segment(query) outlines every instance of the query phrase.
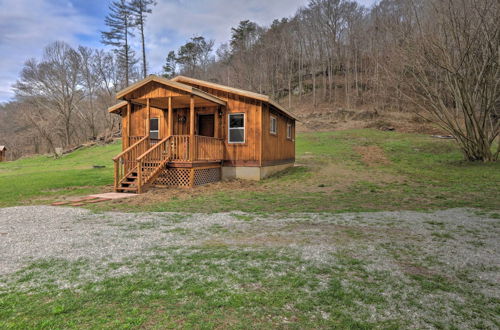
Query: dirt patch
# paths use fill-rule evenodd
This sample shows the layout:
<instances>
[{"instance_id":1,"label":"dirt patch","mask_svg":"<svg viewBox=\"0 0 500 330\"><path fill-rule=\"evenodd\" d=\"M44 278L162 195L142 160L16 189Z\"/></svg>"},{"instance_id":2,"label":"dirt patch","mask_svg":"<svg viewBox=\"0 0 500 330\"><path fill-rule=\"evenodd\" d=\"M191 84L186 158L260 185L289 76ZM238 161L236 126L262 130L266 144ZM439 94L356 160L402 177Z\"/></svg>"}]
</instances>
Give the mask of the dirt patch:
<instances>
[{"instance_id":1,"label":"dirt patch","mask_svg":"<svg viewBox=\"0 0 500 330\"><path fill-rule=\"evenodd\" d=\"M384 165L390 164L390 160L386 156L384 152L380 147L376 146L358 146L353 149L361 155L363 163L369 166L373 166Z\"/></svg>"},{"instance_id":2,"label":"dirt patch","mask_svg":"<svg viewBox=\"0 0 500 330\"><path fill-rule=\"evenodd\" d=\"M383 185L385 184L400 183L405 181L405 177L388 173L377 169L373 167L368 170L361 170L349 165L331 163L313 170L318 171L310 180L297 182L290 184L291 188L304 192L331 192L344 190L359 182L369 182Z\"/></svg>"},{"instance_id":3,"label":"dirt patch","mask_svg":"<svg viewBox=\"0 0 500 330\"><path fill-rule=\"evenodd\" d=\"M129 205L133 205L140 206L159 203L172 201L172 199L185 200L203 196L212 195L216 192L224 192L231 191L232 193L236 193L240 191L265 191L266 188L254 181L240 180L231 180L229 181L223 181L192 188L161 187L155 188L156 187L151 188L146 192L134 198L125 201L121 200L115 201L112 203L126 203Z\"/></svg>"},{"instance_id":4,"label":"dirt patch","mask_svg":"<svg viewBox=\"0 0 500 330\"><path fill-rule=\"evenodd\" d=\"M406 274L413 275L418 275L428 277L435 276L440 274L426 267L425 267L404 262L400 262L399 265Z\"/></svg>"}]
</instances>

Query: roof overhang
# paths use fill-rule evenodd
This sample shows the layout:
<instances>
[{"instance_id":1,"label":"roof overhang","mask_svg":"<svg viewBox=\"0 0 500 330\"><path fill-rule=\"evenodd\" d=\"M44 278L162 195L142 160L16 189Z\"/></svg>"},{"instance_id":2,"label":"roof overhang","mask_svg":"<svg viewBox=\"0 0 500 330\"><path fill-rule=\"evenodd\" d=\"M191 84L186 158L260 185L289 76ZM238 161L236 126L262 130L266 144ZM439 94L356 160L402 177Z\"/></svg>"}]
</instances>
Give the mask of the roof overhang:
<instances>
[{"instance_id":1,"label":"roof overhang","mask_svg":"<svg viewBox=\"0 0 500 330\"><path fill-rule=\"evenodd\" d=\"M116 113L118 112L127 106L128 102L126 101L122 101L117 104L108 108L108 112L111 113Z\"/></svg>"},{"instance_id":2,"label":"roof overhang","mask_svg":"<svg viewBox=\"0 0 500 330\"><path fill-rule=\"evenodd\" d=\"M0 151L8 150L7 149L5 146L1 145L0 147Z\"/></svg>"},{"instance_id":3,"label":"roof overhang","mask_svg":"<svg viewBox=\"0 0 500 330\"><path fill-rule=\"evenodd\" d=\"M298 120L298 118L288 110L284 107L266 95L244 90L231 87L197 79L179 75L170 80L170 81L178 83L184 82L215 89L239 95L268 103L275 108L279 110L289 117L295 120Z\"/></svg>"},{"instance_id":4,"label":"roof overhang","mask_svg":"<svg viewBox=\"0 0 500 330\"><path fill-rule=\"evenodd\" d=\"M204 99L206 100L222 106L226 106L227 104L225 101L189 85L184 84L177 82L161 77L154 75L150 75L150 76L124 89L117 93L116 98L119 99L124 99L127 95L151 82L155 82L164 86L176 89Z\"/></svg>"}]
</instances>

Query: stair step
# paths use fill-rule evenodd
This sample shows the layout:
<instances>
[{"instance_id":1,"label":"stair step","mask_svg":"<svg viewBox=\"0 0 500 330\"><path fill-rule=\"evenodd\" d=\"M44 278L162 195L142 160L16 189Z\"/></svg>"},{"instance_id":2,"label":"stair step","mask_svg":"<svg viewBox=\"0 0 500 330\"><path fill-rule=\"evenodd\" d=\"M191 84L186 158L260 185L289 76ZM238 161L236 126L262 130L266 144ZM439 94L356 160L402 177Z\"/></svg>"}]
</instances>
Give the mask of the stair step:
<instances>
[{"instance_id":1,"label":"stair step","mask_svg":"<svg viewBox=\"0 0 500 330\"><path fill-rule=\"evenodd\" d=\"M137 188L124 187L120 187L116 189L119 191L137 191Z\"/></svg>"}]
</instances>

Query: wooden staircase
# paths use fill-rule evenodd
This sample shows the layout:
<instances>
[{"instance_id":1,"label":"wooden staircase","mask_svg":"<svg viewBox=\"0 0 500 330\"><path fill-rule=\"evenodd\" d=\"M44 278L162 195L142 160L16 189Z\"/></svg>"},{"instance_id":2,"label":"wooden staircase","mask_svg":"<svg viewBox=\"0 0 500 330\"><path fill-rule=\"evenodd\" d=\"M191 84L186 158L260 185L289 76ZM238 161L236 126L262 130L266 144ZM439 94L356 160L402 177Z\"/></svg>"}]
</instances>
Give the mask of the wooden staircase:
<instances>
[{"instance_id":1,"label":"wooden staircase","mask_svg":"<svg viewBox=\"0 0 500 330\"><path fill-rule=\"evenodd\" d=\"M171 158L172 152L172 147L171 140L174 139L170 136L151 146L151 140L146 136L125 150L113 159L115 166L115 192L140 193L149 185L153 183L156 178L161 172Z\"/></svg>"},{"instance_id":2,"label":"wooden staircase","mask_svg":"<svg viewBox=\"0 0 500 330\"><path fill-rule=\"evenodd\" d=\"M129 175L124 178L119 184L119 185L115 190L116 192L131 193L137 193L138 191L138 185L137 187L138 179L138 175L137 171L132 171Z\"/></svg>"},{"instance_id":3,"label":"wooden staircase","mask_svg":"<svg viewBox=\"0 0 500 330\"><path fill-rule=\"evenodd\" d=\"M213 182L215 176L209 168L213 168L213 162L219 162L216 167L220 167L220 163L223 159L224 153L223 149L224 143L222 139L200 136L191 137L187 135L172 135L158 142L147 137L143 137L114 158L114 188L115 192L141 193L156 181L162 172L169 166L169 162L176 163L211 162L208 167L201 167L186 169L179 169L167 168L170 173L176 173L179 186L193 186L202 182ZM198 179L197 173L200 173L200 179Z\"/></svg>"}]
</instances>

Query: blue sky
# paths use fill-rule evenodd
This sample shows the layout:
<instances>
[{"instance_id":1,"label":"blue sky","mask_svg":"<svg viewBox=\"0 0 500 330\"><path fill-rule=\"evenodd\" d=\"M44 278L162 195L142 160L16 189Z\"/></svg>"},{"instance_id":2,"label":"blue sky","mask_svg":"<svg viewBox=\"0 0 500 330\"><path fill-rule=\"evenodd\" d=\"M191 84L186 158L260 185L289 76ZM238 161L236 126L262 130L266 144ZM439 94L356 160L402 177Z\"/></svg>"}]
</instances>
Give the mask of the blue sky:
<instances>
[{"instance_id":1,"label":"blue sky","mask_svg":"<svg viewBox=\"0 0 500 330\"><path fill-rule=\"evenodd\" d=\"M106 28L103 23L110 0L0 0L0 102L8 101L13 95L11 87L15 82L24 63L28 58L40 58L44 46L56 40L66 41L73 46L81 45L97 48L103 47L100 43L100 32ZM299 7L306 5L310 0L157 0L158 3L147 22L146 28L149 69L152 73L159 72L168 51L175 50L188 39L195 35L202 35L211 39L215 39L217 44L227 41L230 36L230 28L237 25L240 20L249 19L263 25L268 25L276 18L292 16ZM357 0L363 5L370 6L376 0ZM135 40L135 45L139 50L139 40Z\"/></svg>"}]
</instances>

